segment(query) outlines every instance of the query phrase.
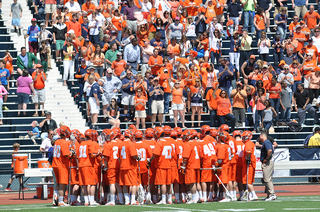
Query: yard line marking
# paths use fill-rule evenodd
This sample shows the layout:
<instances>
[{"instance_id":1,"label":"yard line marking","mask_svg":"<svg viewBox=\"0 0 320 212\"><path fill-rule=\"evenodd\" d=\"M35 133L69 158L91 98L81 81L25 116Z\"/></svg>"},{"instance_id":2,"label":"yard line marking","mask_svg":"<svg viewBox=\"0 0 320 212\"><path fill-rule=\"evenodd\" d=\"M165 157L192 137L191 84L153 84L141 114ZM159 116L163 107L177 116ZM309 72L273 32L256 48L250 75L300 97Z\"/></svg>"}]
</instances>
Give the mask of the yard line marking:
<instances>
[{"instance_id":1,"label":"yard line marking","mask_svg":"<svg viewBox=\"0 0 320 212\"><path fill-rule=\"evenodd\" d=\"M153 206L149 205L151 206L147 205L140 205L140 207L147 207L154 208L163 209L161 208L165 209L178 210L188 211L187 212L193 211L208 212L214 212L216 211L209 210L193 209L178 208L165 206L166 207Z\"/></svg>"},{"instance_id":2,"label":"yard line marking","mask_svg":"<svg viewBox=\"0 0 320 212\"><path fill-rule=\"evenodd\" d=\"M303 211L314 210L319 210L320 208L283 208L283 210L291 211L292 210L299 210Z\"/></svg>"},{"instance_id":3,"label":"yard line marking","mask_svg":"<svg viewBox=\"0 0 320 212\"><path fill-rule=\"evenodd\" d=\"M218 211L227 211L240 212L245 211L243 212L248 211L263 211L266 209L264 208L257 208L255 209L218 209Z\"/></svg>"}]
</instances>

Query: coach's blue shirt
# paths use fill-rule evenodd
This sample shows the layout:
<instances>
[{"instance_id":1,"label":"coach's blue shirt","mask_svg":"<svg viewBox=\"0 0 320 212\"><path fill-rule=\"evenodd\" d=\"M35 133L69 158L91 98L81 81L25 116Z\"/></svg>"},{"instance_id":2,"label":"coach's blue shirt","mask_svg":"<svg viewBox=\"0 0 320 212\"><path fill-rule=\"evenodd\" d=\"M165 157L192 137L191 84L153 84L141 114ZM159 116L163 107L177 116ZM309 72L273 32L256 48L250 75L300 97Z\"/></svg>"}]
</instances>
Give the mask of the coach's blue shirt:
<instances>
[{"instance_id":1,"label":"coach's blue shirt","mask_svg":"<svg viewBox=\"0 0 320 212\"><path fill-rule=\"evenodd\" d=\"M90 95L88 96L93 97L94 97L93 94L97 94L98 98L99 98L101 93L99 84L96 82L94 83L93 84L91 88Z\"/></svg>"},{"instance_id":2,"label":"coach's blue shirt","mask_svg":"<svg viewBox=\"0 0 320 212\"><path fill-rule=\"evenodd\" d=\"M268 150L272 149L272 154L274 153L273 147L271 142L269 140L265 140L262 145L261 150L260 161L262 162L265 158L266 160ZM270 158L271 160L272 156L271 154L271 158Z\"/></svg>"}]
</instances>

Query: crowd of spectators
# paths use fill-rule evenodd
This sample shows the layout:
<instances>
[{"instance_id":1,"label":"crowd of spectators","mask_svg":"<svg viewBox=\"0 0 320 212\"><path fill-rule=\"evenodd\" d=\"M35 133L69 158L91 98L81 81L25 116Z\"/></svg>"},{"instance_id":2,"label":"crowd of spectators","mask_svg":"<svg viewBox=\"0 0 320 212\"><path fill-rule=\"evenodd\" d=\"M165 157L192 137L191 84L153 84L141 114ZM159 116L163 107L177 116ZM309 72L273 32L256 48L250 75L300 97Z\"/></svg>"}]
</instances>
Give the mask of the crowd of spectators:
<instances>
[{"instance_id":1,"label":"crowd of spectators","mask_svg":"<svg viewBox=\"0 0 320 212\"><path fill-rule=\"evenodd\" d=\"M312 104L318 102L320 78L320 69L317 64L320 60L320 30L319 23L320 15L315 10L313 5L308 5L308 0L291 0L295 13L291 22L288 16L287 1L256 0L228 1L223 0L149 1L132 0L124 1L92 0L38 1L33 1L38 19L43 20L38 28L37 19L33 18L27 32L29 52L22 48L18 60L18 73L24 77L29 73L34 81L24 81L25 94L33 94L37 109L39 103L42 110L45 94L41 93L46 77L45 72L51 68L51 49L55 49L57 63L63 62L63 74L64 86L69 79L74 85L74 79L78 79L79 89L79 105L86 100L88 120L95 128L100 110L100 100L102 100L103 122L108 122L115 127L119 126L121 121L136 121L137 128L145 128L145 121L149 119L154 127L157 120L162 126L164 114L169 114L171 105L175 127L180 121L185 129L185 114L191 114L191 127L200 126L202 113L210 113L211 126L218 126L230 119L232 129L249 125L254 126L255 131L260 127L269 128L273 125L283 125L291 120L291 110L297 111L300 125L305 123L306 111L314 117L314 124L319 124L318 116ZM26 98L20 94L18 106L24 108ZM245 117L247 112L253 112L253 123ZM37 88L34 80L42 80L43 86ZM274 16L274 25L270 25L270 15ZM229 54L222 54L224 48L228 49ZM40 53L39 63L36 53ZM45 27L52 27L52 32ZM1 83L6 86L6 79Z\"/></svg>"}]
</instances>

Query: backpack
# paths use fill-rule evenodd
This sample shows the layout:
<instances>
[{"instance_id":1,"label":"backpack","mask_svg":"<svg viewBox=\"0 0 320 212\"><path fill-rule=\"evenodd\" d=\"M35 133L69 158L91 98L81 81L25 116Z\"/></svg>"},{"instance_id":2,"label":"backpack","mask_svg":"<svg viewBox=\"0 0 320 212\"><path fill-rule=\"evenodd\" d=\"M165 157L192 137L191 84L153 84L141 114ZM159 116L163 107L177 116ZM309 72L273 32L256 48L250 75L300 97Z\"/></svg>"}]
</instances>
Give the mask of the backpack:
<instances>
[{"instance_id":1,"label":"backpack","mask_svg":"<svg viewBox=\"0 0 320 212\"><path fill-rule=\"evenodd\" d=\"M288 123L286 124L288 124L288 128L293 132L297 132L301 131L303 127L302 127L300 123L299 123L295 120L293 120Z\"/></svg>"}]
</instances>

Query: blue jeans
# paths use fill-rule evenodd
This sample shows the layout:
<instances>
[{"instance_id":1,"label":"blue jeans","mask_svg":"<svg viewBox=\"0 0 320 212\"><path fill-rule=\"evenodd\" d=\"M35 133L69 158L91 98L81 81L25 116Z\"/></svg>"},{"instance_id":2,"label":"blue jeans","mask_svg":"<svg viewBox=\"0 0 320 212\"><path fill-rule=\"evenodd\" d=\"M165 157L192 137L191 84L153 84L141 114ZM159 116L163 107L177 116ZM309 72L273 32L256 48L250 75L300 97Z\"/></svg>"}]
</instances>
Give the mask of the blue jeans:
<instances>
[{"instance_id":1,"label":"blue jeans","mask_svg":"<svg viewBox=\"0 0 320 212\"><path fill-rule=\"evenodd\" d=\"M83 96L83 95L84 91L83 93L84 83L79 83L79 102L80 102Z\"/></svg>"},{"instance_id":2,"label":"blue jeans","mask_svg":"<svg viewBox=\"0 0 320 212\"><path fill-rule=\"evenodd\" d=\"M137 63L132 63L128 62L127 65L128 68L129 64L132 68L133 74L135 70L136 72L137 70ZM134 70L134 71L133 72L133 70Z\"/></svg>"},{"instance_id":3,"label":"blue jeans","mask_svg":"<svg viewBox=\"0 0 320 212\"><path fill-rule=\"evenodd\" d=\"M254 19L254 11L245 11L243 12L244 16L244 28L248 30L249 31L248 27L250 23L251 30L251 33L254 33L255 32Z\"/></svg>"},{"instance_id":4,"label":"blue jeans","mask_svg":"<svg viewBox=\"0 0 320 212\"><path fill-rule=\"evenodd\" d=\"M120 43L122 39L122 31L118 31L117 38L116 38Z\"/></svg>"},{"instance_id":5,"label":"blue jeans","mask_svg":"<svg viewBox=\"0 0 320 212\"><path fill-rule=\"evenodd\" d=\"M284 39L286 39L286 29L280 28L282 27L277 27L277 33L278 31L281 35L281 38Z\"/></svg>"},{"instance_id":6,"label":"blue jeans","mask_svg":"<svg viewBox=\"0 0 320 212\"><path fill-rule=\"evenodd\" d=\"M283 60L284 54L283 52L273 52L274 61L274 65L275 71L278 67L278 65L281 60Z\"/></svg>"},{"instance_id":7,"label":"blue jeans","mask_svg":"<svg viewBox=\"0 0 320 212\"><path fill-rule=\"evenodd\" d=\"M219 59L221 55L218 53L216 53L212 51L211 52L210 54L212 65L213 63L216 68L219 64ZM215 64L215 58L217 62Z\"/></svg>"},{"instance_id":8,"label":"blue jeans","mask_svg":"<svg viewBox=\"0 0 320 212\"><path fill-rule=\"evenodd\" d=\"M76 53L75 57L74 66L74 73L76 73L77 69L78 71L79 63L79 53Z\"/></svg>"},{"instance_id":9,"label":"blue jeans","mask_svg":"<svg viewBox=\"0 0 320 212\"><path fill-rule=\"evenodd\" d=\"M164 111L165 115L167 113L169 113L169 107L170 97L171 93L164 93Z\"/></svg>"},{"instance_id":10,"label":"blue jeans","mask_svg":"<svg viewBox=\"0 0 320 212\"><path fill-rule=\"evenodd\" d=\"M277 122L279 118L279 110L280 104L280 100L278 97L277 99L269 98L269 99L271 103L271 105L275 110L277 114L278 115L274 118Z\"/></svg>"},{"instance_id":11,"label":"blue jeans","mask_svg":"<svg viewBox=\"0 0 320 212\"><path fill-rule=\"evenodd\" d=\"M297 89L297 85L302 83L300 82L302 81L294 81L293 88L292 87L293 94Z\"/></svg>"},{"instance_id":12,"label":"blue jeans","mask_svg":"<svg viewBox=\"0 0 320 212\"><path fill-rule=\"evenodd\" d=\"M45 12L44 8L39 8L38 11L38 19L41 20L45 20Z\"/></svg>"},{"instance_id":13,"label":"blue jeans","mask_svg":"<svg viewBox=\"0 0 320 212\"><path fill-rule=\"evenodd\" d=\"M272 124L272 121L268 122L264 122L263 125L264 129L269 130Z\"/></svg>"},{"instance_id":14,"label":"blue jeans","mask_svg":"<svg viewBox=\"0 0 320 212\"><path fill-rule=\"evenodd\" d=\"M218 118L218 123L220 127L222 124L225 124L225 119L230 120L231 122L231 130L233 131L235 124L235 116L229 113L230 114L228 114L224 116L217 116Z\"/></svg>"},{"instance_id":15,"label":"blue jeans","mask_svg":"<svg viewBox=\"0 0 320 212\"><path fill-rule=\"evenodd\" d=\"M256 36L258 41L261 37L261 32L264 32L266 30L256 30Z\"/></svg>"},{"instance_id":16,"label":"blue jeans","mask_svg":"<svg viewBox=\"0 0 320 212\"><path fill-rule=\"evenodd\" d=\"M211 109L210 114L211 127L216 127L217 126L216 123L217 115L217 111L216 110L212 110Z\"/></svg>"},{"instance_id":17,"label":"blue jeans","mask_svg":"<svg viewBox=\"0 0 320 212\"><path fill-rule=\"evenodd\" d=\"M290 122L291 114L291 109L290 107L286 108L285 109L284 111L282 107L280 109L280 120L283 122Z\"/></svg>"},{"instance_id":18,"label":"blue jeans","mask_svg":"<svg viewBox=\"0 0 320 212\"><path fill-rule=\"evenodd\" d=\"M264 111L262 110L256 110L255 113L255 121L254 130L258 130L257 129L263 117Z\"/></svg>"}]
</instances>

